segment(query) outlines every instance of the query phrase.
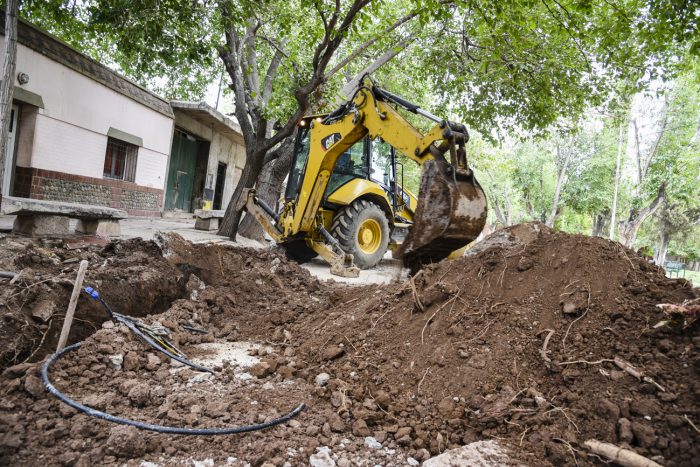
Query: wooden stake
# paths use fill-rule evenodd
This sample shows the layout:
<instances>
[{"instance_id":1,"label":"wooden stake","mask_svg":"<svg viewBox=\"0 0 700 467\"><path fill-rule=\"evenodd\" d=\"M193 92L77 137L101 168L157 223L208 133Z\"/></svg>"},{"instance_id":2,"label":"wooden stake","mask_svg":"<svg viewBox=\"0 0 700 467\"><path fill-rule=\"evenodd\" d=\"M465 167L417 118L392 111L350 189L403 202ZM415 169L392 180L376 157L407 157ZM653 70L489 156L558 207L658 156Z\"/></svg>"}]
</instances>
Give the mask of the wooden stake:
<instances>
[{"instance_id":1,"label":"wooden stake","mask_svg":"<svg viewBox=\"0 0 700 467\"><path fill-rule=\"evenodd\" d=\"M69 304L64 321L57 347L57 352L62 350L66 345L78 299L81 291L83 282L88 264L88 260L81 260Z\"/></svg>"}]
</instances>

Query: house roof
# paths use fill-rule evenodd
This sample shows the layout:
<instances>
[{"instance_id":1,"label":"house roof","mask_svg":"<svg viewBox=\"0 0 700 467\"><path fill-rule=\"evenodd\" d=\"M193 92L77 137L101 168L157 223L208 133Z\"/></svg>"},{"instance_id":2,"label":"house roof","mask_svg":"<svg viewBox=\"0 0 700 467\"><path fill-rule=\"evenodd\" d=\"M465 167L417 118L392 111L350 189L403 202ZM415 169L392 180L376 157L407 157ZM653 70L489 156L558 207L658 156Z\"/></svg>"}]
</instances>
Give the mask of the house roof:
<instances>
[{"instance_id":1,"label":"house roof","mask_svg":"<svg viewBox=\"0 0 700 467\"><path fill-rule=\"evenodd\" d=\"M219 133L232 139L237 139L242 138L241 128L237 122L229 118L214 108L204 102L197 102L173 100L169 102L174 110L178 110L183 112L204 125L210 127Z\"/></svg>"},{"instance_id":2,"label":"house roof","mask_svg":"<svg viewBox=\"0 0 700 467\"><path fill-rule=\"evenodd\" d=\"M173 118L173 113L168 101L154 93L130 80L97 61L78 51L49 33L26 21L18 20L18 43L23 45L96 81L111 89L169 117ZM5 35L5 15L0 13L0 34Z\"/></svg>"}]
</instances>

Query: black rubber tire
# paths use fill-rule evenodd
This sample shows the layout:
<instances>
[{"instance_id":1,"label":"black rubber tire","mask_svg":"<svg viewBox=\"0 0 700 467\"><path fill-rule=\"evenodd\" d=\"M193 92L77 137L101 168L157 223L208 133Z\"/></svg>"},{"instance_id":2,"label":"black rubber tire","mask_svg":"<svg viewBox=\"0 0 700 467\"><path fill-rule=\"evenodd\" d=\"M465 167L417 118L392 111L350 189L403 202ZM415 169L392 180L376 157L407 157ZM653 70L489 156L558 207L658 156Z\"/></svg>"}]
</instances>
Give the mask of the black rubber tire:
<instances>
[{"instance_id":1,"label":"black rubber tire","mask_svg":"<svg viewBox=\"0 0 700 467\"><path fill-rule=\"evenodd\" d=\"M288 242L282 243L281 246L284 251L287 258L300 264L305 263L319 255L312 249L308 246L304 240L295 240Z\"/></svg>"},{"instance_id":2,"label":"black rubber tire","mask_svg":"<svg viewBox=\"0 0 700 467\"><path fill-rule=\"evenodd\" d=\"M378 205L366 200L355 200L354 202L340 210L334 217L330 232L339 242L343 251L354 256L355 265L361 269L370 269L380 262L387 250L391 233L389 222L384 212ZM379 223L381 230L381 240L379 248L372 254L363 253L358 244L358 233L361 225L367 218L372 218Z\"/></svg>"}]
</instances>

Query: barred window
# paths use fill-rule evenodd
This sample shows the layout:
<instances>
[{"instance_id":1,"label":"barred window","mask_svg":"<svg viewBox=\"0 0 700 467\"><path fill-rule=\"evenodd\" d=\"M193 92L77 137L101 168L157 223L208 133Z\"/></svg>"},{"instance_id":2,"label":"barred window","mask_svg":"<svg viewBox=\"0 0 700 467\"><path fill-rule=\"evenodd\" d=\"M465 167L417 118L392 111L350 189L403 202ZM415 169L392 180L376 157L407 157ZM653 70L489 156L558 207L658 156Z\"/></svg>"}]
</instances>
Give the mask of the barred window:
<instances>
[{"instance_id":1,"label":"barred window","mask_svg":"<svg viewBox=\"0 0 700 467\"><path fill-rule=\"evenodd\" d=\"M138 153L138 146L110 137L108 138L103 174L105 178L109 178L133 182L135 181L135 177Z\"/></svg>"}]
</instances>

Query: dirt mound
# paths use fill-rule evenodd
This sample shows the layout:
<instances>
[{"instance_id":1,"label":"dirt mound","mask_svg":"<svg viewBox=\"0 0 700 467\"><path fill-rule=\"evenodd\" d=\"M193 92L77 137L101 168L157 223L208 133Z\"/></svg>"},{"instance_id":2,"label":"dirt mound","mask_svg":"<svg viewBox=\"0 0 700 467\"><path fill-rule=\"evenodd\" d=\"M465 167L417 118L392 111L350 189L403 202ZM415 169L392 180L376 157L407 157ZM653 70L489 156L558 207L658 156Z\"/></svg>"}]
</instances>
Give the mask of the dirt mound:
<instances>
[{"instance_id":1,"label":"dirt mound","mask_svg":"<svg viewBox=\"0 0 700 467\"><path fill-rule=\"evenodd\" d=\"M392 425L407 427L398 443L435 452L486 437L505 439L557 465L574 462L573 453L589 438L629 445L641 454L661 457L666 465L689 465L700 456L697 434L683 416L700 421L700 392L697 326L686 330L652 327L664 317L656 303L677 302L700 295L684 280L666 278L662 270L618 244L599 238L558 233L539 224L526 224L496 233L462 259L430 266L392 292L375 287L356 297L353 302L291 332L311 334L299 351L333 377L324 396L332 402L342 400L341 413L351 420L363 419L372 430L386 430ZM626 360L665 389L633 378L610 361L616 357ZM548 347L543 354L543 342L549 334ZM585 461L585 455L578 454L578 462Z\"/></svg>"},{"instance_id":2,"label":"dirt mound","mask_svg":"<svg viewBox=\"0 0 700 467\"><path fill-rule=\"evenodd\" d=\"M111 414L156 424L200 428L233 426L260 423L287 413L303 401L310 407L303 413L304 425L296 420L264 433L221 437L180 437L141 431L91 418L54 399L42 388L38 364L22 363L6 369L0 379L0 465L34 464L40 456L47 465L120 465L132 458L137 466L143 458L167 465L215 461L219 464L244 465L235 461L238 455L257 466L269 461L278 466L288 459L304 465L321 441L336 445L347 438L331 430L326 421L331 410L315 407L314 386L296 377L309 375L304 362L297 359L285 325L315 310L328 308L337 295L330 287L317 281L305 270L273 251L191 244L176 236L160 237L156 243L119 244L92 253L102 257L139 255L134 262L159 266L142 271L162 280L170 273L179 290L165 314L142 313L144 323L162 325L170 330L170 340L191 358L218 371L216 377L186 368L151 350L123 326L107 322L103 310L96 325L102 328L86 339L80 349L69 354L55 366L51 377L58 388L75 400ZM142 290L130 283L110 290L96 280L106 301L115 311L137 316L131 307ZM256 362L250 369L229 363L235 357ZM76 316L84 318L82 307L91 303L82 297ZM353 450L366 449L361 439L354 441ZM183 326L209 331L205 334L189 331ZM64 250L56 245L54 252L59 256ZM397 465L405 464L404 457L398 457ZM372 459L372 451L359 458ZM16 257L21 261L26 257L21 251ZM296 440L292 447L286 439Z\"/></svg>"},{"instance_id":3,"label":"dirt mound","mask_svg":"<svg viewBox=\"0 0 700 467\"><path fill-rule=\"evenodd\" d=\"M39 458L48 465L138 464L144 459L164 466L198 461L232 465L308 465L310 458L333 459L340 465L405 465L474 441L492 440L506 447L513 465L596 464L596 458L588 457L582 443L590 437L628 447L665 465L691 465L700 455L697 433L688 421L700 421L700 370L698 326L653 328L665 316L655 305L661 302L680 302L700 296L686 281L666 278L661 270L623 247L603 239L557 233L537 223L501 230L473 248L468 257L427 267L412 279L401 284L349 287L320 283L299 266L270 251L195 245L173 236L150 243L117 243L108 248L79 253L91 257L92 275L106 261L104 276L92 276L116 311L138 316L138 300L155 301L131 276L147 279L156 292L162 279L173 292L166 312L146 315L144 321L169 328L173 342L194 360L220 370L215 378L177 365L148 349L122 326L107 325L87 339L81 349L57 364L52 374L57 386L73 398L115 415L163 425L213 427L260 422L285 413L304 401L308 407L297 420L267 431L231 437L179 437L139 431L86 417L55 400L41 388L37 365L26 364L8 368L0 379L0 464L32 464ZM28 282L47 278L66 266L61 255L77 254L55 245L61 266L33 260L30 266L40 272ZM651 379L636 379L614 363L615 358L624 360ZM19 250L12 261L26 261L27 255ZM188 331L184 326L209 330L207 334ZM51 290L71 288L48 281ZM146 269L127 273L135 265Z\"/></svg>"}]
</instances>

